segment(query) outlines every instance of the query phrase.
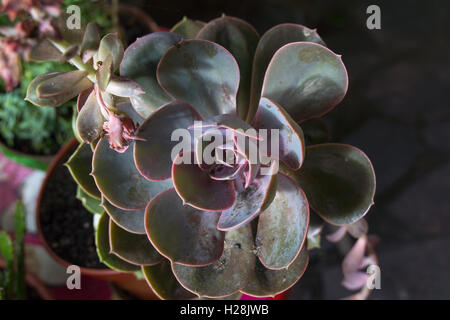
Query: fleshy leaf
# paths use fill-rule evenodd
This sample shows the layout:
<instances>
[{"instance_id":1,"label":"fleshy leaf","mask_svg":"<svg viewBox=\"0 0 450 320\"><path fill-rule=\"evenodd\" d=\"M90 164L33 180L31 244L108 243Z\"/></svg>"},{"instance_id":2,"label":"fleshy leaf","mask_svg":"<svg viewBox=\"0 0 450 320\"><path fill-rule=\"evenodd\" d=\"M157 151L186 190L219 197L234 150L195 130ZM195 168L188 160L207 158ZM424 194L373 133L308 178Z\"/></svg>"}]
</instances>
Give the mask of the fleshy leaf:
<instances>
[{"instance_id":1,"label":"fleshy leaf","mask_svg":"<svg viewBox=\"0 0 450 320\"><path fill-rule=\"evenodd\" d=\"M111 78L112 72L112 56L108 55L99 67L96 73L96 81L100 89L100 90L105 91L108 85Z\"/></svg>"},{"instance_id":2,"label":"fleshy leaf","mask_svg":"<svg viewBox=\"0 0 450 320\"><path fill-rule=\"evenodd\" d=\"M144 274L146 280L152 289L159 298L166 300L185 300L195 298L196 296L181 286L178 282L174 275L173 275L170 262L165 259L163 262L154 266L142 266L142 271Z\"/></svg>"},{"instance_id":3,"label":"fleshy leaf","mask_svg":"<svg viewBox=\"0 0 450 320\"><path fill-rule=\"evenodd\" d=\"M201 297L208 297L212 298L225 297L235 293L242 289L247 285L255 267L255 256L253 252L254 246L252 232L250 224L243 227L226 233L225 240L225 248L223 253L219 260L212 264L201 267L196 267L186 266L174 263L172 267L175 276L184 287Z\"/></svg>"},{"instance_id":4,"label":"fleshy leaf","mask_svg":"<svg viewBox=\"0 0 450 320\"><path fill-rule=\"evenodd\" d=\"M76 197L81 201L84 207L85 208L90 212L94 214L102 214L104 210L104 209L101 205L101 201L87 194L82 188L78 186L77 191Z\"/></svg>"},{"instance_id":5,"label":"fleshy leaf","mask_svg":"<svg viewBox=\"0 0 450 320\"><path fill-rule=\"evenodd\" d=\"M173 101L160 108L151 115L139 128L137 136L143 140L136 141L134 153L136 166L143 176L151 180L163 180L171 177L172 161L171 154L174 146L180 142L171 140L172 133L177 129L186 129L195 121L201 119L198 113L187 103L180 101Z\"/></svg>"},{"instance_id":6,"label":"fleshy leaf","mask_svg":"<svg viewBox=\"0 0 450 320\"><path fill-rule=\"evenodd\" d=\"M224 248L224 233L216 229L216 225L219 217L216 213L205 212L183 204L173 188L157 195L147 206L145 219L146 231L148 236L155 248L164 256L172 262L194 266L203 266L218 260L222 253Z\"/></svg>"},{"instance_id":7,"label":"fleshy leaf","mask_svg":"<svg viewBox=\"0 0 450 320\"><path fill-rule=\"evenodd\" d=\"M271 130L278 130L279 141L276 145L278 149L279 159L294 170L298 170L301 166L303 162L305 154L305 145L303 132L299 125L294 121L284 109L269 99L265 98L261 98L258 109L254 119L253 126L258 129L267 129L267 145L269 149L269 155L272 154L271 145Z\"/></svg>"},{"instance_id":8,"label":"fleshy leaf","mask_svg":"<svg viewBox=\"0 0 450 320\"><path fill-rule=\"evenodd\" d=\"M232 17L223 16L208 23L198 33L197 38L212 41L224 47L231 53L238 63L240 72L240 83L237 98L237 102L238 116L243 119L246 117L250 100L250 94L252 67L255 52L259 39L259 34L252 26L243 20Z\"/></svg>"},{"instance_id":9,"label":"fleshy leaf","mask_svg":"<svg viewBox=\"0 0 450 320\"><path fill-rule=\"evenodd\" d=\"M76 108L79 113L86 102L91 93L92 91L93 93L93 86L81 92L80 93L77 98L77 103Z\"/></svg>"},{"instance_id":10,"label":"fleshy leaf","mask_svg":"<svg viewBox=\"0 0 450 320\"><path fill-rule=\"evenodd\" d=\"M91 87L93 83L85 77L76 83L66 91L48 97L42 98L38 96L37 88L42 84L47 81L51 81L62 74L62 72L53 72L40 75L31 81L27 89L27 94L25 99L35 105L43 107L55 107L59 106L73 98L77 96L81 92Z\"/></svg>"},{"instance_id":11,"label":"fleshy leaf","mask_svg":"<svg viewBox=\"0 0 450 320\"><path fill-rule=\"evenodd\" d=\"M180 35L185 39L191 39L195 38L200 30L205 24L206 23L196 20L192 20L188 18L185 16L182 20L177 23L171 30L170 32L175 33Z\"/></svg>"},{"instance_id":12,"label":"fleshy leaf","mask_svg":"<svg viewBox=\"0 0 450 320\"><path fill-rule=\"evenodd\" d=\"M128 98L135 97L141 95L145 93L140 85L136 82L132 80L122 77L112 75L108 83L106 90L109 93L119 97L124 97Z\"/></svg>"},{"instance_id":13,"label":"fleshy leaf","mask_svg":"<svg viewBox=\"0 0 450 320\"><path fill-rule=\"evenodd\" d=\"M162 262L163 258L153 247L148 238L145 234L143 235L131 233L121 228L110 219L110 240L111 252L118 256L120 258L132 264L139 265L155 265Z\"/></svg>"},{"instance_id":14,"label":"fleshy leaf","mask_svg":"<svg viewBox=\"0 0 450 320\"><path fill-rule=\"evenodd\" d=\"M91 143L99 137L103 130L103 125L105 120L102 114L100 105L97 102L94 91L92 91L85 102L80 111L77 118L76 125L77 131L82 140L87 143Z\"/></svg>"},{"instance_id":15,"label":"fleshy leaf","mask_svg":"<svg viewBox=\"0 0 450 320\"><path fill-rule=\"evenodd\" d=\"M90 174L92 170L92 158L93 154L91 148L88 144L80 144L72 155L69 159L66 164L72 176L79 186L89 195L99 200L101 196L93 178Z\"/></svg>"},{"instance_id":16,"label":"fleshy leaf","mask_svg":"<svg viewBox=\"0 0 450 320\"><path fill-rule=\"evenodd\" d=\"M94 65L97 66L99 61L105 61L108 55L112 55L112 66L113 64L112 70L115 71L119 66L123 57L124 53L124 49L122 44L119 38L117 33L109 33L101 39L97 53L94 56Z\"/></svg>"},{"instance_id":17,"label":"fleshy leaf","mask_svg":"<svg viewBox=\"0 0 450 320\"><path fill-rule=\"evenodd\" d=\"M304 244L306 238L309 222L309 209L308 202L304 193L292 180L279 173L277 192L275 198L269 207L259 216L256 240L257 250L260 261L266 268L275 270L288 268L295 260Z\"/></svg>"},{"instance_id":18,"label":"fleshy leaf","mask_svg":"<svg viewBox=\"0 0 450 320\"><path fill-rule=\"evenodd\" d=\"M164 104L168 103L171 99L165 91L160 86L156 78L156 72L157 66L161 58L168 49L173 45L181 41L181 36L166 32L155 32L138 39L126 49L123 59L120 66L120 75L132 79L138 83L146 93L131 98L131 102L136 111L143 117L146 118L155 110Z\"/></svg>"},{"instance_id":19,"label":"fleshy leaf","mask_svg":"<svg viewBox=\"0 0 450 320\"><path fill-rule=\"evenodd\" d=\"M62 57L62 53L47 39L44 39L34 46L32 48L29 55L29 59L32 61L60 61Z\"/></svg>"},{"instance_id":20,"label":"fleshy leaf","mask_svg":"<svg viewBox=\"0 0 450 320\"><path fill-rule=\"evenodd\" d=\"M265 175L259 174L247 188L243 186L236 188L236 200L232 207L222 212L217 228L225 231L236 229L255 218L270 205L276 196L277 184L277 174L272 173L276 164L273 162L270 170L270 174ZM244 184L244 181L237 179L235 184L239 183Z\"/></svg>"},{"instance_id":21,"label":"fleshy leaf","mask_svg":"<svg viewBox=\"0 0 450 320\"><path fill-rule=\"evenodd\" d=\"M343 144L330 143L310 146L306 148L306 159L301 169L295 172L288 173L302 188L306 193L310 206L327 222L337 225L344 225L352 223L362 218L373 204L376 183L374 170L368 157L360 150L352 146Z\"/></svg>"},{"instance_id":22,"label":"fleshy leaf","mask_svg":"<svg viewBox=\"0 0 450 320\"><path fill-rule=\"evenodd\" d=\"M184 203L201 210L212 211L221 211L231 207L236 200L234 185L232 181L223 181L211 179L208 172L201 170L198 165L194 163L194 154L191 152L191 160L189 164L185 163L176 164L181 160L180 154L175 158L172 169L172 174L173 184L177 193Z\"/></svg>"},{"instance_id":23,"label":"fleshy leaf","mask_svg":"<svg viewBox=\"0 0 450 320\"><path fill-rule=\"evenodd\" d=\"M312 118L321 116L329 111L343 99L347 91L348 85L348 78L346 69L340 57L325 47L314 43L298 42L286 45L277 51L273 57L266 71L261 95L279 104L297 121L303 121Z\"/></svg>"},{"instance_id":24,"label":"fleshy leaf","mask_svg":"<svg viewBox=\"0 0 450 320\"><path fill-rule=\"evenodd\" d=\"M236 95L238 90L239 80L239 69L235 59L228 51L218 44L203 40L184 40L179 43L168 50L159 63L157 73L158 81L161 85L173 98L185 101L195 107L202 117L209 118L219 114L231 113L236 114Z\"/></svg>"},{"instance_id":25,"label":"fleshy leaf","mask_svg":"<svg viewBox=\"0 0 450 320\"><path fill-rule=\"evenodd\" d=\"M131 272L138 271L140 268L121 259L114 254L111 253L109 234L109 223L110 219L106 213L103 213L100 218L98 224L96 231L95 239L97 251L100 261L110 268L117 271L124 272Z\"/></svg>"},{"instance_id":26,"label":"fleshy leaf","mask_svg":"<svg viewBox=\"0 0 450 320\"><path fill-rule=\"evenodd\" d=\"M36 87L36 91L38 98L49 98L63 94L71 90L75 85L86 77L88 73L85 71L77 70L67 72L62 72L49 79L43 81Z\"/></svg>"},{"instance_id":27,"label":"fleshy leaf","mask_svg":"<svg viewBox=\"0 0 450 320\"><path fill-rule=\"evenodd\" d=\"M172 183L170 179L163 181L149 181L143 177L135 167L132 148L128 148L124 153L120 153L110 148L107 138L103 138L98 142L94 152L93 163L93 175L96 183L105 198L115 206L127 210L132 210L143 209L153 197L159 193L172 187Z\"/></svg>"},{"instance_id":28,"label":"fleshy leaf","mask_svg":"<svg viewBox=\"0 0 450 320\"><path fill-rule=\"evenodd\" d=\"M82 42L80 48L80 52L83 53L87 50L95 50L99 47L100 41L100 33L96 23L92 22L89 22L86 27Z\"/></svg>"},{"instance_id":29,"label":"fleshy leaf","mask_svg":"<svg viewBox=\"0 0 450 320\"><path fill-rule=\"evenodd\" d=\"M305 246L295 260L288 269L272 270L266 268L257 260L254 274L246 288L240 291L246 294L257 297L263 297L274 296L290 288L300 279L307 267L309 260L309 253Z\"/></svg>"},{"instance_id":30,"label":"fleshy leaf","mask_svg":"<svg viewBox=\"0 0 450 320\"><path fill-rule=\"evenodd\" d=\"M322 45L326 45L324 43L315 30L310 29L301 25L287 23L289 24L280 24L267 31L261 38L256 49L253 65L251 89L250 109L248 114L247 121L251 121L257 109L261 94L261 89L264 81L264 77L269 63L277 50L289 43L304 41L318 43Z\"/></svg>"},{"instance_id":31,"label":"fleshy leaf","mask_svg":"<svg viewBox=\"0 0 450 320\"><path fill-rule=\"evenodd\" d=\"M132 233L139 234L145 234L145 209L133 210L125 210L118 208L114 206L103 197L102 201L102 205L105 210L112 220L118 225L127 231Z\"/></svg>"}]
</instances>

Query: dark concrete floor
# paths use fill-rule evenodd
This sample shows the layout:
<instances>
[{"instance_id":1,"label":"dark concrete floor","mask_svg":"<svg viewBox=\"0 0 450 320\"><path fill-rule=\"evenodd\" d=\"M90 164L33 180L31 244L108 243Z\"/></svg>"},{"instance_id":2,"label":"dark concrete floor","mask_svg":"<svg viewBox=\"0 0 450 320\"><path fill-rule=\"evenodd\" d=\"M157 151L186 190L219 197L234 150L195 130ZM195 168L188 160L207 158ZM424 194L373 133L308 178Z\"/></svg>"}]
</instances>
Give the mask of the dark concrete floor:
<instances>
[{"instance_id":1,"label":"dark concrete floor","mask_svg":"<svg viewBox=\"0 0 450 320\"><path fill-rule=\"evenodd\" d=\"M290 0L154 1L135 0L161 24L171 26L184 15L204 20L216 17L223 13L240 17L249 21L262 33L272 26L284 22L297 22L317 30L331 50L342 55L349 74L349 91L343 102L324 118L331 127L332 141L350 143L364 150L373 162L377 177L377 191L374 206L367 216L370 226L370 232L379 236L381 241L377 248L381 265L382 289L372 293L372 299L450 299L450 256L448 252L450 245L450 59L450 1L374 1L381 7L381 30L367 30L366 25L366 9L373 1L350 0L342 1L331 0L319 1ZM340 266L342 255L335 247L323 240L323 250L313 252L311 264L304 276L292 291L291 299L333 299L347 296L349 292L342 288Z\"/></svg>"}]
</instances>

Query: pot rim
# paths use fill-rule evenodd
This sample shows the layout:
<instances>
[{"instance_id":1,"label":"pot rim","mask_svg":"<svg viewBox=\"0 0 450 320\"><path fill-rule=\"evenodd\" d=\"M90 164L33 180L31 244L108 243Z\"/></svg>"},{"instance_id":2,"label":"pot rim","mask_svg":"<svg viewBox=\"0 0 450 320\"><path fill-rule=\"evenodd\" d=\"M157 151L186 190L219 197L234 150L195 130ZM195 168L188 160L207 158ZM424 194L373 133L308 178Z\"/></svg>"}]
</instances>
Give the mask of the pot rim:
<instances>
[{"instance_id":1,"label":"pot rim","mask_svg":"<svg viewBox=\"0 0 450 320\"><path fill-rule=\"evenodd\" d=\"M51 162L46 173L46 175L39 191L38 198L37 198L35 215L38 235L42 245L45 249L51 256L54 259L61 265L66 268L73 264L57 255L51 248L48 243L44 236L40 220L40 209L43 196L44 190L47 185L57 166L61 164L61 159L72 149L76 147L80 143L75 139L77 138L73 138L61 148L54 157ZM79 266L82 273L86 275L90 275L99 277L104 276L110 276L123 275L123 273L107 268L102 269L98 269L83 267Z\"/></svg>"}]
</instances>

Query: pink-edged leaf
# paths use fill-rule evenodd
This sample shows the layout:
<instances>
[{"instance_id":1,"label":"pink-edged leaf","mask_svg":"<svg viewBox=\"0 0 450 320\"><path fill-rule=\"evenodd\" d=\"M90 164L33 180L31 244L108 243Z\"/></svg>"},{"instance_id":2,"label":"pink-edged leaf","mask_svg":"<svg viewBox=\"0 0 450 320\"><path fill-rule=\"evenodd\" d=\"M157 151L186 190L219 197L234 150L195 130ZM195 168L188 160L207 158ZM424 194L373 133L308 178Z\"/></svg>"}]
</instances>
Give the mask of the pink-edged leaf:
<instances>
[{"instance_id":1,"label":"pink-edged leaf","mask_svg":"<svg viewBox=\"0 0 450 320\"><path fill-rule=\"evenodd\" d=\"M202 117L209 118L219 114L231 113L236 114L236 98L239 82L239 68L234 58L226 49L219 45L205 40L183 40L175 46L173 46L168 50L159 63L157 73L158 81L161 85L173 98L186 101L196 108Z\"/></svg>"},{"instance_id":2,"label":"pink-edged leaf","mask_svg":"<svg viewBox=\"0 0 450 320\"><path fill-rule=\"evenodd\" d=\"M138 39L127 48L120 66L120 75L136 81L143 89L145 93L137 96L131 97L131 103L136 110L142 117L147 118L154 110L167 103L171 100L168 94L162 89L157 81L156 74L157 65L164 54L171 46L181 41L181 36L167 32L155 32Z\"/></svg>"},{"instance_id":3,"label":"pink-edged leaf","mask_svg":"<svg viewBox=\"0 0 450 320\"><path fill-rule=\"evenodd\" d=\"M253 27L245 21L234 17L229 17L224 15L207 23L197 34L197 38L212 41L226 48L235 58L239 66L240 74L240 81L237 99L238 114L240 118L245 119L249 107L252 67L254 55L259 39L259 34Z\"/></svg>"},{"instance_id":4,"label":"pink-edged leaf","mask_svg":"<svg viewBox=\"0 0 450 320\"><path fill-rule=\"evenodd\" d=\"M205 24L204 22L196 20L192 20L188 18L185 16L182 20L177 23L169 32L181 35L184 39L194 39L200 30Z\"/></svg>"},{"instance_id":5,"label":"pink-edged leaf","mask_svg":"<svg viewBox=\"0 0 450 320\"><path fill-rule=\"evenodd\" d=\"M303 132L299 125L295 122L283 108L269 99L265 98L261 98L257 112L253 121L253 126L258 129L267 129L267 141L268 155L274 155L274 152L278 153L279 160L283 161L287 166L294 170L298 170L302 165L305 155L305 145ZM279 150L271 150L272 140L271 130L278 130L278 143L276 140L274 145Z\"/></svg>"},{"instance_id":6,"label":"pink-edged leaf","mask_svg":"<svg viewBox=\"0 0 450 320\"><path fill-rule=\"evenodd\" d=\"M332 143L307 146L306 151L306 157L302 167L297 171L288 174L300 185L307 195L310 206L327 222L336 225L347 225L355 222L362 218L373 204L376 184L373 166L367 156L359 149L349 145Z\"/></svg>"},{"instance_id":7,"label":"pink-edged leaf","mask_svg":"<svg viewBox=\"0 0 450 320\"><path fill-rule=\"evenodd\" d=\"M317 32L299 24L286 23L275 26L266 32L261 38L258 44L255 54L253 65L251 89L250 109L247 119L250 122L256 112L261 95L261 90L267 68L272 58L278 49L289 43L302 41L309 42L313 42L325 45L323 41L317 33Z\"/></svg>"},{"instance_id":8,"label":"pink-edged leaf","mask_svg":"<svg viewBox=\"0 0 450 320\"><path fill-rule=\"evenodd\" d=\"M309 222L309 207L308 202L304 193L293 181L282 174L279 174L276 195L269 207L259 216L256 241L258 255L261 262L268 269L276 270L288 268L295 260L305 243Z\"/></svg>"},{"instance_id":9,"label":"pink-edged leaf","mask_svg":"<svg viewBox=\"0 0 450 320\"><path fill-rule=\"evenodd\" d=\"M197 266L203 266L217 261L222 254L224 247L224 233L216 229L216 225L219 217L218 213L208 213L183 204L174 189L169 189L153 198L149 203L146 209L145 224L147 234L153 245L160 253L172 262L186 265Z\"/></svg>"},{"instance_id":10,"label":"pink-edged leaf","mask_svg":"<svg viewBox=\"0 0 450 320\"><path fill-rule=\"evenodd\" d=\"M172 269L177 280L187 289L201 297L219 298L231 295L242 289L247 285L255 267L255 256L253 252L254 243L250 224L243 227L226 233L225 240L225 248L221 257L215 263L201 267L184 266L176 263L172 264Z\"/></svg>"},{"instance_id":11,"label":"pink-edged leaf","mask_svg":"<svg viewBox=\"0 0 450 320\"><path fill-rule=\"evenodd\" d=\"M96 183L103 196L116 207L128 210L132 210L143 209L153 197L159 193L172 187L172 183L170 179L156 182L148 180L139 173L135 166L132 148L128 148L124 153L119 153L109 147L108 139L102 137L97 144L94 154L92 163L93 169L92 173Z\"/></svg>"},{"instance_id":12,"label":"pink-edged leaf","mask_svg":"<svg viewBox=\"0 0 450 320\"><path fill-rule=\"evenodd\" d=\"M266 268L257 260L254 273L249 283L241 292L256 297L272 297L292 287L303 275L307 267L309 260L309 253L305 246L292 264L287 269L275 270L271 270Z\"/></svg>"},{"instance_id":13,"label":"pink-edged leaf","mask_svg":"<svg viewBox=\"0 0 450 320\"><path fill-rule=\"evenodd\" d=\"M110 220L109 231L111 252L120 258L132 264L139 265L155 265L162 262L163 258L153 247L146 235L131 233L123 229L119 226L111 219Z\"/></svg>"},{"instance_id":14,"label":"pink-edged leaf","mask_svg":"<svg viewBox=\"0 0 450 320\"><path fill-rule=\"evenodd\" d=\"M195 120L201 120L199 115L191 105L181 101L173 101L163 106L153 113L139 128L137 135L141 140L136 141L134 151L135 160L136 166L143 176L150 180L162 180L170 178L172 166L172 151L175 146L181 142L172 140L172 135L176 129L187 129Z\"/></svg>"},{"instance_id":15,"label":"pink-edged leaf","mask_svg":"<svg viewBox=\"0 0 450 320\"><path fill-rule=\"evenodd\" d=\"M181 286L173 274L171 267L171 263L167 260L163 259L165 260L154 266L142 266L142 271L147 282L152 289L155 293L160 299L169 300L186 300L195 298L196 296Z\"/></svg>"},{"instance_id":16,"label":"pink-edged leaf","mask_svg":"<svg viewBox=\"0 0 450 320\"><path fill-rule=\"evenodd\" d=\"M212 211L221 211L230 208L236 200L235 190L233 181L222 181L211 179L208 173L200 169L198 165L194 163L194 154L192 153L187 157L183 157L183 155L179 155L175 158L172 169L172 177L174 186L176 191L184 203L201 210ZM182 163L183 158L191 163Z\"/></svg>"},{"instance_id":17,"label":"pink-edged leaf","mask_svg":"<svg viewBox=\"0 0 450 320\"><path fill-rule=\"evenodd\" d=\"M274 161L271 166L266 175L259 174L246 189L243 185L236 187L236 200L232 207L222 212L218 225L218 229L226 231L235 229L249 222L255 218L269 206L272 202L274 200L277 188L277 175L273 171L276 165ZM237 183L244 184L243 179L238 179L234 182Z\"/></svg>"},{"instance_id":18,"label":"pink-edged leaf","mask_svg":"<svg viewBox=\"0 0 450 320\"><path fill-rule=\"evenodd\" d=\"M102 198L102 205L106 212L113 221L118 225L127 231L136 234L145 234L145 209L133 210L124 210L116 207L103 197Z\"/></svg>"},{"instance_id":19,"label":"pink-edged leaf","mask_svg":"<svg viewBox=\"0 0 450 320\"><path fill-rule=\"evenodd\" d=\"M86 102L89 96L93 90L93 87L91 87L81 92L80 93L77 98L77 103L76 108L77 106L77 110L79 113Z\"/></svg>"},{"instance_id":20,"label":"pink-edged leaf","mask_svg":"<svg viewBox=\"0 0 450 320\"><path fill-rule=\"evenodd\" d=\"M266 71L261 95L281 105L292 117L296 121L303 121L312 118L321 116L329 111L343 99L347 91L348 85L348 79L347 72L341 58L325 47L316 43L306 42L298 42L285 45L275 53Z\"/></svg>"}]
</instances>

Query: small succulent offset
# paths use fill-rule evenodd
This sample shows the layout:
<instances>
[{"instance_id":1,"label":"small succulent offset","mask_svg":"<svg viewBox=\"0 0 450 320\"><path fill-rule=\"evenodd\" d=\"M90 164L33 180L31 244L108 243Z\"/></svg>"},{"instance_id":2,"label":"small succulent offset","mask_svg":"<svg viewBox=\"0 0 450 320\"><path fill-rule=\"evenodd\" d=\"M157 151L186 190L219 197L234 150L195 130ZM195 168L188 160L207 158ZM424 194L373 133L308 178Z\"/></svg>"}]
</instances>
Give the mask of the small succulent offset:
<instances>
[{"instance_id":1,"label":"small succulent offset","mask_svg":"<svg viewBox=\"0 0 450 320\"><path fill-rule=\"evenodd\" d=\"M324 221L339 226L358 225L373 203L375 177L371 163L363 152L351 146L334 143L306 145L301 125L307 120L324 115L342 100L347 90L348 78L341 58L328 49L315 31L297 24L283 24L270 29L261 38L251 25L237 18L224 16L206 23L184 19L169 32L156 32L138 39L124 51L116 35L110 34L100 40L92 25L87 26L81 45L60 41L50 41L63 55L73 47L70 60L80 71L41 75L30 85L27 98L37 105L56 106L78 94L77 134L82 142L67 164L84 195L100 203L104 209L97 228L96 241L100 260L113 269L126 272L142 271L154 292L164 299L237 297L241 293L257 296L273 296L288 289L300 279L308 264L308 250L320 245L320 234ZM171 139L176 129L187 129L193 141L191 150L180 150L174 158L172 153L178 142ZM280 148L261 151L261 139L273 140ZM209 147L218 162L205 163L200 155ZM250 134L262 130L279 130L276 138ZM250 161L251 145L256 146L258 161ZM213 137L224 136L223 143L215 144ZM202 139L191 133L198 130ZM113 75L117 67L121 76ZM233 161L222 161L229 156ZM232 139L225 137L231 131Z\"/></svg>"}]
</instances>

